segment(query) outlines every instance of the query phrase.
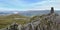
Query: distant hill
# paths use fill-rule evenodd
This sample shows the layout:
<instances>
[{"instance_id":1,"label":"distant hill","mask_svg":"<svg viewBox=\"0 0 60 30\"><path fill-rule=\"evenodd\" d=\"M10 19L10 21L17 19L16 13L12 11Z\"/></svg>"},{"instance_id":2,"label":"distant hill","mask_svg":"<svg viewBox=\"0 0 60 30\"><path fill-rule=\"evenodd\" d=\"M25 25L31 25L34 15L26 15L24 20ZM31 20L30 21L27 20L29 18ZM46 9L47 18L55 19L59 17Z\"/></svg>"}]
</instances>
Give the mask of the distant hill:
<instances>
[{"instance_id":1,"label":"distant hill","mask_svg":"<svg viewBox=\"0 0 60 30\"><path fill-rule=\"evenodd\" d=\"M0 15L5 15L14 14L14 12L19 12L17 13L21 14L25 16L29 16L38 15L46 14L50 12L50 10L38 10L34 11L8 11L0 12ZM54 12L60 14L60 11L56 11Z\"/></svg>"},{"instance_id":2,"label":"distant hill","mask_svg":"<svg viewBox=\"0 0 60 30\"><path fill-rule=\"evenodd\" d=\"M24 18L28 18L28 17L23 15L17 14L13 14L9 15L3 16L1 14L0 19L1 20L12 19L17 19Z\"/></svg>"},{"instance_id":3,"label":"distant hill","mask_svg":"<svg viewBox=\"0 0 60 30\"><path fill-rule=\"evenodd\" d=\"M11 15L5 17L7 18L27 18L25 16L18 14L13 14Z\"/></svg>"}]
</instances>

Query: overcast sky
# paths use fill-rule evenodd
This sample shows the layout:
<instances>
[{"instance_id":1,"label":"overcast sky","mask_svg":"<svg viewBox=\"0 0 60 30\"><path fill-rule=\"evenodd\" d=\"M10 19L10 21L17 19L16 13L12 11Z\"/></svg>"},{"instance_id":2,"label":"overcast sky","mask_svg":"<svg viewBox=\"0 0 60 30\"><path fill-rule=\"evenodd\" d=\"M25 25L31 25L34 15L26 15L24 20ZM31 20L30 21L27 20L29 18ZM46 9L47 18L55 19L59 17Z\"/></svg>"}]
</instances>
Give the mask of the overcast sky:
<instances>
[{"instance_id":1,"label":"overcast sky","mask_svg":"<svg viewBox=\"0 0 60 30\"><path fill-rule=\"evenodd\" d=\"M60 0L0 0L0 11L13 11L17 10L20 11L33 10L50 10L51 7L54 7L56 11L57 10L60 10Z\"/></svg>"}]
</instances>

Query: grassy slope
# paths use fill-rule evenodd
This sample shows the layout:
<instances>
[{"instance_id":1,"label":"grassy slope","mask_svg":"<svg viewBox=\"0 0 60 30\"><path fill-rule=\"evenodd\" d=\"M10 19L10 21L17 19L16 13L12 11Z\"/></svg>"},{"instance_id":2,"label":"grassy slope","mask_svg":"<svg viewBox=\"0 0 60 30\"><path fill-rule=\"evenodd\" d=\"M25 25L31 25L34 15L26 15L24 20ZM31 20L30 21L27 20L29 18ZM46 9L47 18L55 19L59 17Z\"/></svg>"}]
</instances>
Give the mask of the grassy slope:
<instances>
[{"instance_id":1,"label":"grassy slope","mask_svg":"<svg viewBox=\"0 0 60 30\"><path fill-rule=\"evenodd\" d=\"M18 23L19 24L24 24L28 22L29 21L27 21L23 19L19 20L20 19L16 20L13 18L28 18L22 15L14 14L13 15L5 16L0 16L0 28L8 27L6 26L9 25L13 23L14 22Z\"/></svg>"},{"instance_id":2,"label":"grassy slope","mask_svg":"<svg viewBox=\"0 0 60 30\"><path fill-rule=\"evenodd\" d=\"M26 19L19 19L15 20L14 18L30 18L22 15L14 14L13 15L5 16L0 16L0 28L3 28L8 26L6 25L10 25L14 22L19 23L17 24L22 24L22 25L32 21L33 19L34 21L37 17L41 18L39 17L41 16L34 16L29 19L24 20Z\"/></svg>"}]
</instances>

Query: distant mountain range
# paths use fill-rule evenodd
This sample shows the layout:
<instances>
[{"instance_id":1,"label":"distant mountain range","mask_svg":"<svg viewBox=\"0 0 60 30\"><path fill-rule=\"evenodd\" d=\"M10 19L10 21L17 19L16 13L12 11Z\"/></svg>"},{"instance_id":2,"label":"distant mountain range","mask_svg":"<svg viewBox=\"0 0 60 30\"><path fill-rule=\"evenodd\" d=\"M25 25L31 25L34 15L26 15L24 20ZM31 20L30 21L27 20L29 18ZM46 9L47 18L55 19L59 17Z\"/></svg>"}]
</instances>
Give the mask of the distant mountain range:
<instances>
[{"instance_id":1,"label":"distant mountain range","mask_svg":"<svg viewBox=\"0 0 60 30\"><path fill-rule=\"evenodd\" d=\"M17 12L19 13L17 14L21 14L27 16L39 15L46 14L50 13L50 10L37 10L35 11L0 11L0 15L4 15L15 14ZM54 12L60 14L60 11L56 11Z\"/></svg>"}]
</instances>

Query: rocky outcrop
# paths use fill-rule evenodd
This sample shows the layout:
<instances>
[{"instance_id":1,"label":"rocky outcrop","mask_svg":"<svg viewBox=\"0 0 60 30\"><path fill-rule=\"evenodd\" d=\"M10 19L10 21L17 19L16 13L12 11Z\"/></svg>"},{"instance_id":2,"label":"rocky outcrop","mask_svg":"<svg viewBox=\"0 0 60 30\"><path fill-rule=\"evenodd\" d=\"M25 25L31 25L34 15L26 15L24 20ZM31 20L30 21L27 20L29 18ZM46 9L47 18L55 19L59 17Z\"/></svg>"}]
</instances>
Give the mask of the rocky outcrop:
<instances>
[{"instance_id":1,"label":"rocky outcrop","mask_svg":"<svg viewBox=\"0 0 60 30\"><path fill-rule=\"evenodd\" d=\"M35 20L22 26L23 25L19 25L15 23L16 24L10 25L13 26L6 29L8 30L60 30L58 26L59 26L59 24L55 22L55 20L57 16L55 14L44 16L41 20L38 16L38 19Z\"/></svg>"},{"instance_id":2,"label":"rocky outcrop","mask_svg":"<svg viewBox=\"0 0 60 30\"><path fill-rule=\"evenodd\" d=\"M19 25L16 23L11 24L10 26L5 29L8 30L60 30L60 24L56 22L57 15L54 13L54 9L52 8L51 7L51 12L49 14L45 15L41 18L39 17L35 19L31 22L23 25L23 27L21 24Z\"/></svg>"}]
</instances>

